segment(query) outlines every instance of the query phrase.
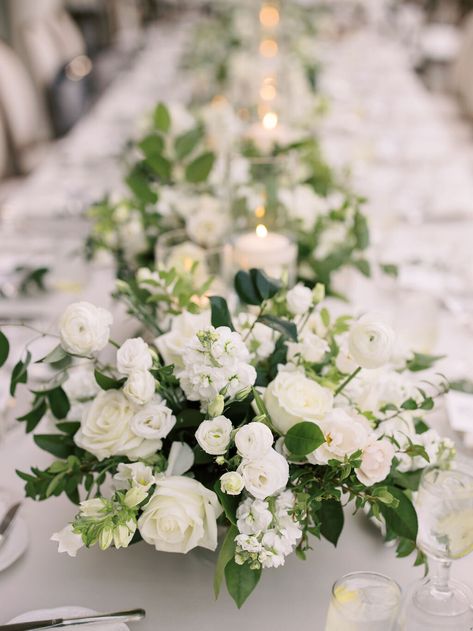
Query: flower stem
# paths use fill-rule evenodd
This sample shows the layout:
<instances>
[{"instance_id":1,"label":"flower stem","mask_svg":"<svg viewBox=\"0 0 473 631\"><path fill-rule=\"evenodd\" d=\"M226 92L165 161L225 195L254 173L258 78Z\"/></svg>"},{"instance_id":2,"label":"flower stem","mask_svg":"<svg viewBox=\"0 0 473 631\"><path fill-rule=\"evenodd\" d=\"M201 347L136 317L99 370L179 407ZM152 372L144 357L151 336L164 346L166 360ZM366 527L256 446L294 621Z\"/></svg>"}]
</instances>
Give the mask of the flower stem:
<instances>
[{"instance_id":1,"label":"flower stem","mask_svg":"<svg viewBox=\"0 0 473 631\"><path fill-rule=\"evenodd\" d=\"M338 387L334 392L334 396L336 396L341 393L346 386L356 377L361 370L361 366L358 366Z\"/></svg>"}]
</instances>

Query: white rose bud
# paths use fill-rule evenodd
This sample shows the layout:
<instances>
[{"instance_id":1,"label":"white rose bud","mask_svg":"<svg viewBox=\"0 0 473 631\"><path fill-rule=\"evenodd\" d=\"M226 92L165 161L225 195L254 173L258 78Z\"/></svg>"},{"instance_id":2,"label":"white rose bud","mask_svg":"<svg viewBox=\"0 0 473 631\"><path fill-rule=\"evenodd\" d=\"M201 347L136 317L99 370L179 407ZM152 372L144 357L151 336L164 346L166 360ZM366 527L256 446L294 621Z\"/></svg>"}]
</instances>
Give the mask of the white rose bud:
<instances>
[{"instance_id":1,"label":"white rose bud","mask_svg":"<svg viewBox=\"0 0 473 631\"><path fill-rule=\"evenodd\" d=\"M152 374L146 370L134 370L129 376L124 386L123 391L127 398L133 403L137 405L144 405L152 399L155 393L155 380Z\"/></svg>"},{"instance_id":2,"label":"white rose bud","mask_svg":"<svg viewBox=\"0 0 473 631\"><path fill-rule=\"evenodd\" d=\"M269 427L260 422L252 422L239 428L235 436L235 442L238 452L242 458L251 459L257 459L261 458L271 449L273 442L273 435Z\"/></svg>"},{"instance_id":3,"label":"white rose bud","mask_svg":"<svg viewBox=\"0 0 473 631\"><path fill-rule=\"evenodd\" d=\"M313 300L314 303L318 303L322 302L325 297L325 286L321 283L316 283L316 284L312 292Z\"/></svg>"},{"instance_id":4,"label":"white rose bud","mask_svg":"<svg viewBox=\"0 0 473 631\"><path fill-rule=\"evenodd\" d=\"M136 506L142 502L147 496L148 492L144 487L140 486L136 486L128 490L124 498L124 503L128 508L132 508Z\"/></svg>"},{"instance_id":5,"label":"white rose bud","mask_svg":"<svg viewBox=\"0 0 473 631\"><path fill-rule=\"evenodd\" d=\"M372 369L379 368L388 362L392 355L395 339L395 335L391 327L383 322L375 319L371 316L364 316L354 324L349 332L348 341L348 345L349 353L357 364L363 368Z\"/></svg>"},{"instance_id":6,"label":"white rose bud","mask_svg":"<svg viewBox=\"0 0 473 631\"><path fill-rule=\"evenodd\" d=\"M257 499L264 499L282 489L286 486L289 475L289 465L285 458L273 449L270 449L268 453L262 458L255 460L251 460L243 459L237 471L242 475L246 490Z\"/></svg>"},{"instance_id":7,"label":"white rose bud","mask_svg":"<svg viewBox=\"0 0 473 631\"><path fill-rule=\"evenodd\" d=\"M200 425L195 435L198 443L205 452L212 455L221 455L226 452L230 443L233 426L230 420L224 416L218 416L211 420L204 420Z\"/></svg>"},{"instance_id":8,"label":"white rose bud","mask_svg":"<svg viewBox=\"0 0 473 631\"><path fill-rule=\"evenodd\" d=\"M390 471L392 462L395 452L393 444L389 440L382 439L374 442L367 446L363 451L360 468L356 470L356 475L360 482L368 486L381 482L386 478Z\"/></svg>"},{"instance_id":9,"label":"white rose bud","mask_svg":"<svg viewBox=\"0 0 473 631\"><path fill-rule=\"evenodd\" d=\"M208 412L211 417L216 417L221 415L224 409L224 398L220 393L211 401L208 407Z\"/></svg>"},{"instance_id":10,"label":"white rose bud","mask_svg":"<svg viewBox=\"0 0 473 631\"><path fill-rule=\"evenodd\" d=\"M117 370L122 374L127 375L136 370L148 370L152 367L153 361L151 353L148 344L141 338L132 338L127 340L126 340L118 350L116 355L117 363Z\"/></svg>"},{"instance_id":11,"label":"white rose bud","mask_svg":"<svg viewBox=\"0 0 473 631\"><path fill-rule=\"evenodd\" d=\"M226 473L221 476L220 481L220 485L222 492L231 495L239 495L242 491L244 487L244 482L242 477L239 473L235 471L231 471Z\"/></svg>"},{"instance_id":12,"label":"white rose bud","mask_svg":"<svg viewBox=\"0 0 473 631\"><path fill-rule=\"evenodd\" d=\"M106 346L109 340L110 332L110 327L113 321L112 315L106 310L87 302L78 302L68 306L61 317L59 323L59 329L62 347L68 352L77 355L84 356L88 356L101 350Z\"/></svg>"},{"instance_id":13,"label":"white rose bud","mask_svg":"<svg viewBox=\"0 0 473 631\"><path fill-rule=\"evenodd\" d=\"M300 283L297 284L297 285L287 292L286 298L289 311L295 315L299 315L308 311L313 302L313 298L312 291L307 287Z\"/></svg>"}]
</instances>

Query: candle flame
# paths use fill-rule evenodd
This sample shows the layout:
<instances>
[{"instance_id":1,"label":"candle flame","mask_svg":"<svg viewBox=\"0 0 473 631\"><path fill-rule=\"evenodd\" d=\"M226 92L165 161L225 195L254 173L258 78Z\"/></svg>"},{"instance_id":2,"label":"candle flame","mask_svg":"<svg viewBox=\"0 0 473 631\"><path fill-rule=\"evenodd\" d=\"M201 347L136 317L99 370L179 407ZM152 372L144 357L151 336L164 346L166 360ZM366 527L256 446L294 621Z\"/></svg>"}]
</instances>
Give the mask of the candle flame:
<instances>
[{"instance_id":1,"label":"candle flame","mask_svg":"<svg viewBox=\"0 0 473 631\"><path fill-rule=\"evenodd\" d=\"M260 10L259 16L260 22L264 27L268 28L272 28L276 27L279 23L280 18L279 14L279 10L274 6L270 4L264 4Z\"/></svg>"},{"instance_id":2,"label":"candle flame","mask_svg":"<svg viewBox=\"0 0 473 631\"><path fill-rule=\"evenodd\" d=\"M270 130L274 129L277 127L278 123L278 115L274 112L270 111L263 115L262 124L265 129Z\"/></svg>"},{"instance_id":3,"label":"candle flame","mask_svg":"<svg viewBox=\"0 0 473 631\"><path fill-rule=\"evenodd\" d=\"M257 218L261 218L264 217L266 211L264 206L262 205L260 205L255 208L255 215Z\"/></svg>"},{"instance_id":4,"label":"candle flame","mask_svg":"<svg viewBox=\"0 0 473 631\"><path fill-rule=\"evenodd\" d=\"M271 38L267 38L262 40L260 44L260 53L263 57L270 58L275 57L278 52L278 45L275 40Z\"/></svg>"},{"instance_id":5,"label":"candle flame","mask_svg":"<svg viewBox=\"0 0 473 631\"><path fill-rule=\"evenodd\" d=\"M272 83L264 81L260 89L260 95L261 99L268 101L269 101L273 100L276 96L276 88Z\"/></svg>"},{"instance_id":6,"label":"candle flame","mask_svg":"<svg viewBox=\"0 0 473 631\"><path fill-rule=\"evenodd\" d=\"M256 228L256 234L259 238L263 239L267 237L268 231L265 225L263 224L258 224Z\"/></svg>"}]
</instances>

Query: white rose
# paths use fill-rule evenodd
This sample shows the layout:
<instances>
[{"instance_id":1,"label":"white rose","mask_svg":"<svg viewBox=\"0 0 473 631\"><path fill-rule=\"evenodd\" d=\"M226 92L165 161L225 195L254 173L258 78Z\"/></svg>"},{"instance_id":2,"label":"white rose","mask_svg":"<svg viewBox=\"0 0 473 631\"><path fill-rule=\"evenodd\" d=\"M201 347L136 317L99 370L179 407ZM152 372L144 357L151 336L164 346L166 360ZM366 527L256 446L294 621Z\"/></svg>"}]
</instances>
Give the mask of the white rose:
<instances>
[{"instance_id":1,"label":"white rose","mask_svg":"<svg viewBox=\"0 0 473 631\"><path fill-rule=\"evenodd\" d=\"M214 492L209 490L197 481L188 477L174 476L159 480L153 496L145 506L142 514L138 522L139 531L144 540L160 551L186 553L198 546L213 550L217 548L217 519L221 512L221 508Z\"/></svg>"},{"instance_id":2,"label":"white rose","mask_svg":"<svg viewBox=\"0 0 473 631\"><path fill-rule=\"evenodd\" d=\"M210 312L205 312L198 314L194 314L184 311L183 313L173 318L170 331L156 339L155 343L166 364L168 365L173 364L178 368L183 368L184 364L182 358L183 351L197 332L204 329L210 325Z\"/></svg>"},{"instance_id":3,"label":"white rose","mask_svg":"<svg viewBox=\"0 0 473 631\"><path fill-rule=\"evenodd\" d=\"M173 414L171 409L167 406L165 402L159 395L155 395L153 399L147 404L136 412L131 422L131 427L135 434L144 438L153 439L161 439L166 437L172 429L176 422L176 418Z\"/></svg>"},{"instance_id":4,"label":"white rose","mask_svg":"<svg viewBox=\"0 0 473 631\"><path fill-rule=\"evenodd\" d=\"M308 311L312 304L313 300L312 290L300 283L297 283L292 289L287 292L286 298L289 311L295 315L300 315Z\"/></svg>"},{"instance_id":5,"label":"white rose","mask_svg":"<svg viewBox=\"0 0 473 631\"><path fill-rule=\"evenodd\" d=\"M231 434L233 427L231 421L224 416L218 416L210 420L204 420L200 425L195 434L198 443L205 452L212 455L222 455L227 451L231 438Z\"/></svg>"},{"instance_id":6,"label":"white rose","mask_svg":"<svg viewBox=\"0 0 473 631\"><path fill-rule=\"evenodd\" d=\"M86 411L79 429L74 438L77 445L93 454L100 460L113 455L124 455L130 458L145 458L153 454L161 445L161 441L146 440L134 433L131 429L131 420L135 412L135 408L120 390L107 390L100 393Z\"/></svg>"},{"instance_id":7,"label":"white rose","mask_svg":"<svg viewBox=\"0 0 473 631\"><path fill-rule=\"evenodd\" d=\"M117 358L117 369L121 374L128 375L135 370L148 370L152 367L153 361L151 353L148 345L141 337L126 340L117 351L116 360Z\"/></svg>"},{"instance_id":8,"label":"white rose","mask_svg":"<svg viewBox=\"0 0 473 631\"><path fill-rule=\"evenodd\" d=\"M51 536L50 540L58 543L58 552L62 553L66 552L70 557L76 557L78 550L85 545L84 544L81 535L73 532L73 529L71 523L61 530L55 533Z\"/></svg>"},{"instance_id":9,"label":"white rose","mask_svg":"<svg viewBox=\"0 0 473 631\"><path fill-rule=\"evenodd\" d=\"M391 465L395 452L393 444L389 440L381 439L373 442L364 448L362 456L360 468L356 470L356 475L359 481L367 486L371 486L384 480L390 472Z\"/></svg>"},{"instance_id":10,"label":"white rose","mask_svg":"<svg viewBox=\"0 0 473 631\"><path fill-rule=\"evenodd\" d=\"M322 418L331 410L333 403L333 393L328 389L321 386L311 379L307 378L302 372L280 372L267 388L264 394L264 400L273 424L281 433L285 434L294 425L304 420L316 422Z\"/></svg>"},{"instance_id":11,"label":"white rose","mask_svg":"<svg viewBox=\"0 0 473 631\"><path fill-rule=\"evenodd\" d=\"M59 329L62 347L68 352L76 355L87 356L102 350L108 343L110 332L110 327L113 321L112 315L106 310L87 302L78 302L68 306L61 317L59 323Z\"/></svg>"},{"instance_id":12,"label":"white rose","mask_svg":"<svg viewBox=\"0 0 473 631\"><path fill-rule=\"evenodd\" d=\"M120 483L120 488L126 488L130 483L132 487L141 488L147 491L154 483L155 479L152 468L141 462L127 464L123 463L119 463L117 467L117 472L114 476L114 479Z\"/></svg>"},{"instance_id":13,"label":"white rose","mask_svg":"<svg viewBox=\"0 0 473 631\"><path fill-rule=\"evenodd\" d=\"M228 219L218 200L208 195L202 195L197 198L194 210L187 219L186 224L186 231L190 238L201 246L208 248L213 247L221 242L225 233L228 228Z\"/></svg>"},{"instance_id":14,"label":"white rose","mask_svg":"<svg viewBox=\"0 0 473 631\"><path fill-rule=\"evenodd\" d=\"M365 418L360 415L349 412L342 408L334 408L323 420L318 423L327 441L306 458L313 464L326 464L329 460L334 459L342 461L346 457L363 448L367 445L372 436L371 427Z\"/></svg>"},{"instance_id":15,"label":"white rose","mask_svg":"<svg viewBox=\"0 0 473 631\"><path fill-rule=\"evenodd\" d=\"M395 336L391 327L383 322L375 319L371 316L364 316L352 326L348 338L348 346L349 352L358 365L364 368L371 369L377 368L387 363L390 359L394 348Z\"/></svg>"},{"instance_id":16,"label":"white rose","mask_svg":"<svg viewBox=\"0 0 473 631\"><path fill-rule=\"evenodd\" d=\"M235 438L235 442L238 452L242 458L251 459L257 459L262 457L271 449L273 442L273 436L269 427L259 422L252 422L238 429Z\"/></svg>"},{"instance_id":17,"label":"white rose","mask_svg":"<svg viewBox=\"0 0 473 631\"><path fill-rule=\"evenodd\" d=\"M229 495L239 495L242 491L244 487L244 482L242 477L239 473L235 471L231 471L224 474L220 477L220 485L222 492L223 492Z\"/></svg>"},{"instance_id":18,"label":"white rose","mask_svg":"<svg viewBox=\"0 0 473 631\"><path fill-rule=\"evenodd\" d=\"M289 465L285 458L273 449L270 449L262 458L254 460L243 459L237 471L242 475L247 491L257 499L264 499L282 489L286 486L289 475Z\"/></svg>"},{"instance_id":19,"label":"white rose","mask_svg":"<svg viewBox=\"0 0 473 631\"><path fill-rule=\"evenodd\" d=\"M152 374L147 370L135 370L130 373L124 386L123 391L129 400L137 405L143 405L149 402L154 397L156 383Z\"/></svg>"}]
</instances>

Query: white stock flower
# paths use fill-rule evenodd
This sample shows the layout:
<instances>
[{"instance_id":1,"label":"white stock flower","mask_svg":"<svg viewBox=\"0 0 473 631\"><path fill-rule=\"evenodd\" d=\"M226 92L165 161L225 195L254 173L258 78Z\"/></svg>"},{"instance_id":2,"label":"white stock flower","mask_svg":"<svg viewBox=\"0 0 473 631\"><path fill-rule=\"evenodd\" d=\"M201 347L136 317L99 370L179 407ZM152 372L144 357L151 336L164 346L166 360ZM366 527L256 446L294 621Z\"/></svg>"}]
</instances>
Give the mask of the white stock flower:
<instances>
[{"instance_id":1,"label":"white stock flower","mask_svg":"<svg viewBox=\"0 0 473 631\"><path fill-rule=\"evenodd\" d=\"M152 374L147 370L136 369L131 372L128 377L123 388L123 392L131 402L137 405L144 405L152 399L155 393L156 382Z\"/></svg>"},{"instance_id":2,"label":"white stock flower","mask_svg":"<svg viewBox=\"0 0 473 631\"><path fill-rule=\"evenodd\" d=\"M165 401L158 395L154 395L153 399L143 407L138 410L133 417L131 423L131 427L135 434L144 438L151 439L162 439L166 437L172 429L176 422L176 418L173 414L171 409L167 406Z\"/></svg>"},{"instance_id":3,"label":"white stock flower","mask_svg":"<svg viewBox=\"0 0 473 631\"><path fill-rule=\"evenodd\" d=\"M110 327L113 321L112 315L106 310L98 307L88 302L77 302L68 306L61 317L59 323L59 329L62 347L68 352L77 355L88 356L101 350L108 344L110 332Z\"/></svg>"},{"instance_id":4,"label":"white stock flower","mask_svg":"<svg viewBox=\"0 0 473 631\"><path fill-rule=\"evenodd\" d=\"M221 201L209 195L201 195L195 198L194 208L186 220L186 231L190 238L199 245L207 248L216 246L221 242L229 225L228 218L222 206Z\"/></svg>"},{"instance_id":5,"label":"white stock flower","mask_svg":"<svg viewBox=\"0 0 473 631\"><path fill-rule=\"evenodd\" d=\"M363 448L368 444L373 435L371 428L367 420L360 415L353 413L342 408L334 408L318 424L325 437L325 442L313 452L307 456L308 461L314 464L325 464L332 459L343 461L346 457Z\"/></svg>"},{"instance_id":6,"label":"white stock flower","mask_svg":"<svg viewBox=\"0 0 473 631\"><path fill-rule=\"evenodd\" d=\"M300 358L305 361L313 363L321 362L325 355L330 349L328 342L326 340L309 330L305 330L300 334L298 342L287 342L288 352L287 356L289 361Z\"/></svg>"},{"instance_id":7,"label":"white stock flower","mask_svg":"<svg viewBox=\"0 0 473 631\"><path fill-rule=\"evenodd\" d=\"M220 487L223 492L229 495L239 495L244 487L244 482L242 477L237 471L231 471L227 472L220 477Z\"/></svg>"},{"instance_id":8,"label":"white stock flower","mask_svg":"<svg viewBox=\"0 0 473 631\"><path fill-rule=\"evenodd\" d=\"M226 452L230 443L233 427L231 421L224 416L218 416L210 420L204 420L199 426L195 434L197 442L206 453L213 455L221 455Z\"/></svg>"},{"instance_id":9,"label":"white stock flower","mask_svg":"<svg viewBox=\"0 0 473 631\"><path fill-rule=\"evenodd\" d=\"M73 532L72 524L69 524L61 530L53 534L50 538L50 540L58 543L58 553L66 553L72 557L76 557L78 550L84 546L82 536Z\"/></svg>"},{"instance_id":10,"label":"white stock flower","mask_svg":"<svg viewBox=\"0 0 473 631\"><path fill-rule=\"evenodd\" d=\"M185 348L198 331L210 325L210 312L206 311L199 314L192 314L187 311L185 311L172 319L171 328L169 332L162 335L154 341L162 357L167 365L173 364L177 368L184 368L183 353Z\"/></svg>"},{"instance_id":11,"label":"white stock flower","mask_svg":"<svg viewBox=\"0 0 473 631\"><path fill-rule=\"evenodd\" d=\"M289 311L294 315L300 315L306 313L312 304L313 300L312 290L300 283L299 283L287 292L286 298Z\"/></svg>"},{"instance_id":12,"label":"white stock flower","mask_svg":"<svg viewBox=\"0 0 473 631\"><path fill-rule=\"evenodd\" d=\"M157 487L150 501L146 504L138 522L139 531L144 540L155 547L159 551L186 553L198 546L213 550L217 548L217 519L221 512L221 508L218 502L216 494L205 487L197 481L188 477L175 476L161 479L157 483Z\"/></svg>"},{"instance_id":13,"label":"white stock flower","mask_svg":"<svg viewBox=\"0 0 473 631\"><path fill-rule=\"evenodd\" d=\"M151 353L148 345L142 338L138 337L139 338L131 338L125 341L117 351L116 357L117 363L117 370L124 375L128 375L135 370L148 370L152 367L153 361Z\"/></svg>"},{"instance_id":14,"label":"white stock flower","mask_svg":"<svg viewBox=\"0 0 473 631\"><path fill-rule=\"evenodd\" d=\"M333 403L333 395L329 389L321 386L313 380L308 378L302 373L296 372L280 372L277 376L268 386L264 394L264 401L273 424L281 433L285 434L294 425L304 420L316 422L323 418L331 410Z\"/></svg>"},{"instance_id":15,"label":"white stock flower","mask_svg":"<svg viewBox=\"0 0 473 631\"><path fill-rule=\"evenodd\" d=\"M251 459L258 459L264 456L271 448L273 444L273 436L271 431L268 426L260 422L251 422L237 430L235 437L235 443L239 454L242 458Z\"/></svg>"},{"instance_id":16,"label":"white stock flower","mask_svg":"<svg viewBox=\"0 0 473 631\"><path fill-rule=\"evenodd\" d=\"M286 486L289 475L289 468L288 463L284 457L271 448L263 457L253 460L243 459L238 468L238 472L242 475L245 485L246 490L257 499L264 499L272 495Z\"/></svg>"},{"instance_id":17,"label":"white stock flower","mask_svg":"<svg viewBox=\"0 0 473 631\"><path fill-rule=\"evenodd\" d=\"M390 359L394 348L395 336L391 327L385 323L376 319L370 315L365 315L352 325L348 338L348 346L350 354L358 365L364 368L371 369L378 368L387 363Z\"/></svg>"},{"instance_id":18,"label":"white stock flower","mask_svg":"<svg viewBox=\"0 0 473 631\"><path fill-rule=\"evenodd\" d=\"M361 460L361 465L356 471L356 475L359 481L367 486L371 486L384 480L390 472L391 464L395 453L395 449L392 443L385 439L373 441L364 448Z\"/></svg>"},{"instance_id":19,"label":"white stock flower","mask_svg":"<svg viewBox=\"0 0 473 631\"><path fill-rule=\"evenodd\" d=\"M148 457L157 451L161 445L161 441L143 439L131 430L131 421L135 412L135 408L120 390L109 390L100 392L85 413L81 422L81 426L75 435L74 440L78 446L93 454L100 460L113 455L122 455L132 458L143 458Z\"/></svg>"},{"instance_id":20,"label":"white stock flower","mask_svg":"<svg viewBox=\"0 0 473 631\"><path fill-rule=\"evenodd\" d=\"M257 499L248 498L238 505L236 514L237 518L237 525L239 532L248 535L258 534L268 529L273 519L273 516L270 510L267 502Z\"/></svg>"},{"instance_id":21,"label":"white stock flower","mask_svg":"<svg viewBox=\"0 0 473 631\"><path fill-rule=\"evenodd\" d=\"M126 488L128 484L132 487L142 488L147 491L154 483L155 479L152 468L141 462L131 463L132 464L119 463L117 467L117 472L114 476L114 480L120 481L120 488Z\"/></svg>"}]
</instances>

